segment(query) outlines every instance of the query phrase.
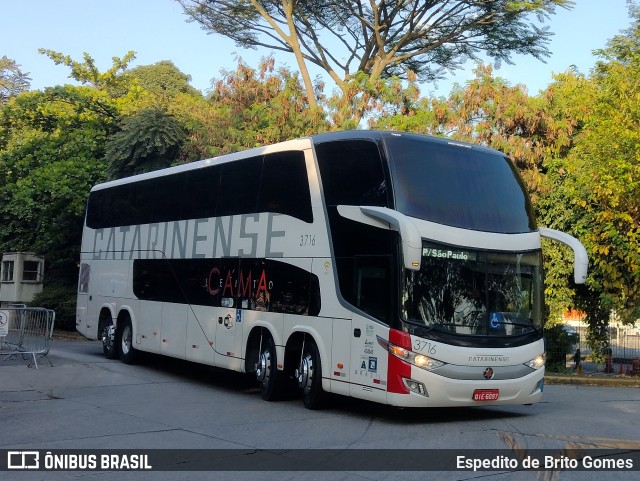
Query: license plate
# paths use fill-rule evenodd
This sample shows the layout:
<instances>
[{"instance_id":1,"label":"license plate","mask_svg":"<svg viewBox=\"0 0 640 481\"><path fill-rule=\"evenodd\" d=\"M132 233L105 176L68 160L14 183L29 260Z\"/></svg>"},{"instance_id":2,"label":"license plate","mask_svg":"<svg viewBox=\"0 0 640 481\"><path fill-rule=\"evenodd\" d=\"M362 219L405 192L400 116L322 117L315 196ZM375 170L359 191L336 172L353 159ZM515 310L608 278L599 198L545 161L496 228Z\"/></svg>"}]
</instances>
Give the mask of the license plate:
<instances>
[{"instance_id":1,"label":"license plate","mask_svg":"<svg viewBox=\"0 0 640 481\"><path fill-rule=\"evenodd\" d=\"M473 401L494 401L498 400L499 396L499 389L478 389L473 392Z\"/></svg>"}]
</instances>

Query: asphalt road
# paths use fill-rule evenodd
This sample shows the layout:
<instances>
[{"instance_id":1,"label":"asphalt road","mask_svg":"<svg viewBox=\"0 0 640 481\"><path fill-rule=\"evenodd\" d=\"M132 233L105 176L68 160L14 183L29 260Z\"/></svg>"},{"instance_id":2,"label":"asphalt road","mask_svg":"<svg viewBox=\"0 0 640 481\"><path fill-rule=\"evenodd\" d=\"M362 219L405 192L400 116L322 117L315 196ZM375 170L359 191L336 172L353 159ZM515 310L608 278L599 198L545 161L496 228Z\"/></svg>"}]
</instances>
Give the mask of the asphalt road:
<instances>
[{"instance_id":1,"label":"asphalt road","mask_svg":"<svg viewBox=\"0 0 640 481\"><path fill-rule=\"evenodd\" d=\"M135 450L156 449L234 449L241 454L265 449L280 462L285 456L298 456L296 470L252 472L251 456L246 456L247 470L217 472L194 471L116 472L112 471L0 472L2 480L139 480L256 479L301 480L305 479L362 480L486 479L491 480L638 479L640 475L640 456L634 452L634 471L521 470L503 469L475 472L464 468L441 472L358 470L332 472L304 470L305 463L313 464L307 451L290 453L292 449L314 449L320 458L332 456L338 451L361 455L363 449L377 449L375 456L399 458L421 456L437 456L436 448L457 451L487 449L503 454L515 448L552 450L584 448L613 449L622 453L640 450L640 388L575 385L547 385L542 403L530 406L413 410L395 408L344 398L335 399L327 410L307 411L298 398L272 403L262 401L253 381L245 376L149 355L140 365L131 366L104 359L98 342L56 340L48 360L40 360L38 370L27 367L28 362L21 359L0 361L0 450L44 450L115 449Z\"/></svg>"}]
</instances>

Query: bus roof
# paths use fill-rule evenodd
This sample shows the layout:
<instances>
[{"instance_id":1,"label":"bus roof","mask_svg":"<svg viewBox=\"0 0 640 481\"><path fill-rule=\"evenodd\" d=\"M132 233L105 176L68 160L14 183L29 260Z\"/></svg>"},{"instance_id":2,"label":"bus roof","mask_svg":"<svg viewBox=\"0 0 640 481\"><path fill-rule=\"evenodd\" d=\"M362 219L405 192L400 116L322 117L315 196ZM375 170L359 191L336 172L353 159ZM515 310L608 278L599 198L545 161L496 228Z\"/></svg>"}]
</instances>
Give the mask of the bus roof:
<instances>
[{"instance_id":1,"label":"bus roof","mask_svg":"<svg viewBox=\"0 0 640 481\"><path fill-rule=\"evenodd\" d=\"M500 152L480 145L456 141L450 139L424 134L377 130L347 130L313 135L301 138L237 152L166 168L109 181L95 185L92 191L124 184L140 181L170 174L203 168L211 165L220 164L267 153L287 149L299 150L323 143L347 140L370 140L376 142L380 142L387 138L397 136L418 138L424 141L468 148L489 153L504 155Z\"/></svg>"},{"instance_id":2,"label":"bus roof","mask_svg":"<svg viewBox=\"0 0 640 481\"><path fill-rule=\"evenodd\" d=\"M381 141L387 138L400 136L403 137L411 137L428 142L464 147L495 154L506 155L496 150L477 144L459 141L444 137L434 136L429 134L376 130L349 130L345 131L331 132L309 136L314 144L344 140L356 140L360 139L377 141Z\"/></svg>"}]
</instances>

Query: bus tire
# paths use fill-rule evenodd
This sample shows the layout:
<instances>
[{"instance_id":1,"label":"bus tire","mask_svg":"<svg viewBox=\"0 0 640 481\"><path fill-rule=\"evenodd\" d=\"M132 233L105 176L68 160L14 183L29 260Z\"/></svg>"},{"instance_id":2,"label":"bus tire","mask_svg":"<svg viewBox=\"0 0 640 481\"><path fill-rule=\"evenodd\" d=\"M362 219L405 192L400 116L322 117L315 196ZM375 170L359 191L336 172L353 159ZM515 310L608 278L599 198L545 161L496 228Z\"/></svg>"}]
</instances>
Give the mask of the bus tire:
<instances>
[{"instance_id":1,"label":"bus tire","mask_svg":"<svg viewBox=\"0 0 640 481\"><path fill-rule=\"evenodd\" d=\"M103 347L103 353L105 358L110 359L115 359L118 355L116 340L115 330L111 316L107 311L102 311L100 315L99 326L99 330Z\"/></svg>"},{"instance_id":2,"label":"bus tire","mask_svg":"<svg viewBox=\"0 0 640 481\"><path fill-rule=\"evenodd\" d=\"M256 368L256 377L258 381L262 399L269 401L274 401L282 398L284 390L284 374L277 369L277 357L275 344L271 336L267 336L259 354L258 362Z\"/></svg>"},{"instance_id":3,"label":"bus tire","mask_svg":"<svg viewBox=\"0 0 640 481\"><path fill-rule=\"evenodd\" d=\"M326 394L323 390L322 385L322 369L319 351L315 342L311 340L306 343L300 362L300 364L296 372L297 383L302 392L302 398L305 408L312 410L321 409L326 404Z\"/></svg>"},{"instance_id":4,"label":"bus tire","mask_svg":"<svg viewBox=\"0 0 640 481\"><path fill-rule=\"evenodd\" d=\"M120 325L118 330L118 334L117 338L118 340L120 360L126 364L134 364L136 357L136 351L133 345L133 333L131 321L127 314L119 323Z\"/></svg>"}]
</instances>

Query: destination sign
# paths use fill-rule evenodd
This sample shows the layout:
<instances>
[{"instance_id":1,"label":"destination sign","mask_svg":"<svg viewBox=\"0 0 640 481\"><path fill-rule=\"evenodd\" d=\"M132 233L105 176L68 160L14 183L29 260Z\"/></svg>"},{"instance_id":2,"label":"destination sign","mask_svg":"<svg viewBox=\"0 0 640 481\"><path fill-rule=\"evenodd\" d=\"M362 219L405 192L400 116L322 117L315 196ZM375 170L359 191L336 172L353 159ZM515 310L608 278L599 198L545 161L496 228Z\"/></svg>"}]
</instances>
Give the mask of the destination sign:
<instances>
[{"instance_id":1,"label":"destination sign","mask_svg":"<svg viewBox=\"0 0 640 481\"><path fill-rule=\"evenodd\" d=\"M423 247L422 252L423 257L439 258L444 259L456 260L465 261L476 261L476 253L472 252L455 249L440 248L432 247Z\"/></svg>"}]
</instances>

